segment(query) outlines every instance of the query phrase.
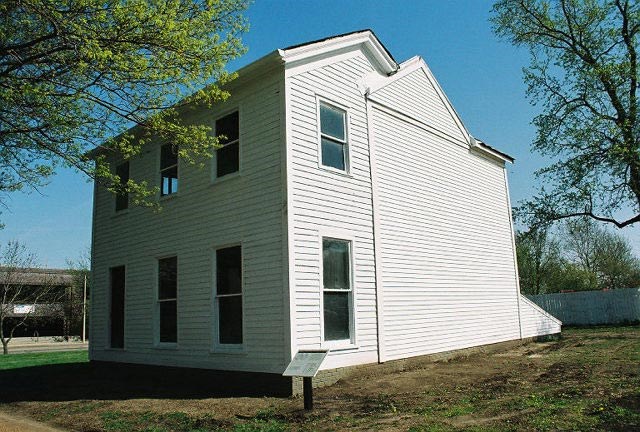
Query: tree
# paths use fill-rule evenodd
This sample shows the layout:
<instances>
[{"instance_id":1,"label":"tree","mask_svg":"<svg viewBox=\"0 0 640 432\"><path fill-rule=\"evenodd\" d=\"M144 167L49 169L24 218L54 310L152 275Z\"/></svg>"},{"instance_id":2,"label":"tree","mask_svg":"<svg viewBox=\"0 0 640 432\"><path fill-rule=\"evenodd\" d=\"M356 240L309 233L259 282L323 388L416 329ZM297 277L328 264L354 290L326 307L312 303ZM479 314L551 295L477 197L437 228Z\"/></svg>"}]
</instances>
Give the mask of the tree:
<instances>
[{"instance_id":1,"label":"tree","mask_svg":"<svg viewBox=\"0 0 640 432\"><path fill-rule=\"evenodd\" d=\"M532 200L524 203L517 209L520 216L525 216L531 224L579 216L585 216L623 228L640 221L640 123L637 94L639 81L638 50L638 33L640 29L640 3L631 0L498 0L493 7L492 20L496 34L518 46L528 48L531 56L530 66L523 71L531 103L542 105L542 113L532 121L538 130L532 147L544 155L555 158L557 162L539 171L538 175L547 183ZM619 216L629 210L633 212L630 217Z\"/></svg>"},{"instance_id":2,"label":"tree","mask_svg":"<svg viewBox=\"0 0 640 432\"><path fill-rule=\"evenodd\" d=\"M27 318L41 316L52 316L60 313L59 303L65 298L65 292L59 290L52 280L47 279L40 281L37 285L31 284L25 278L25 269L34 269L36 260L34 255L27 250L25 246L17 242L9 242L0 253L0 341L2 345L4 354L8 354L8 346L16 330L27 323Z\"/></svg>"},{"instance_id":3,"label":"tree","mask_svg":"<svg viewBox=\"0 0 640 432\"><path fill-rule=\"evenodd\" d=\"M554 284L554 276L561 271L563 264L560 245L559 241L553 237L548 226L531 229L526 232L518 232L516 235L516 243L517 257L521 291L526 294L531 294L535 295L549 292L553 292L556 288Z\"/></svg>"},{"instance_id":4,"label":"tree","mask_svg":"<svg viewBox=\"0 0 640 432\"><path fill-rule=\"evenodd\" d=\"M137 154L152 137L173 143L182 159L192 164L211 154L217 143L207 126L184 123L180 114L196 105L209 105L230 95L220 87L234 77L224 70L225 63L245 52L238 35L247 29L241 13L247 6L247 0L203 0L199 1L161 0L5 0L0 3L0 193L42 186L61 164L72 167L99 181L114 193L129 192L136 203L145 203L145 198L156 192L145 183L132 180L122 184L107 162L107 153L126 160ZM103 151L95 153L95 165L86 152L97 146ZM134 126L134 133L122 133Z\"/></svg>"},{"instance_id":5,"label":"tree","mask_svg":"<svg viewBox=\"0 0 640 432\"><path fill-rule=\"evenodd\" d=\"M627 240L620 235L610 231L597 224L593 220L582 217L567 222L562 232L564 239L564 248L569 259L581 270L593 274L593 289L627 288L640 286L640 260L634 256L631 246Z\"/></svg>"},{"instance_id":6,"label":"tree","mask_svg":"<svg viewBox=\"0 0 640 432\"><path fill-rule=\"evenodd\" d=\"M84 341L86 336L88 308L89 308L90 288L89 282L90 278L91 257L90 248L86 248L76 259L67 259L67 268L72 275L74 280L72 288L72 294L66 309L67 318L69 323L69 333L82 336Z\"/></svg>"}]
</instances>

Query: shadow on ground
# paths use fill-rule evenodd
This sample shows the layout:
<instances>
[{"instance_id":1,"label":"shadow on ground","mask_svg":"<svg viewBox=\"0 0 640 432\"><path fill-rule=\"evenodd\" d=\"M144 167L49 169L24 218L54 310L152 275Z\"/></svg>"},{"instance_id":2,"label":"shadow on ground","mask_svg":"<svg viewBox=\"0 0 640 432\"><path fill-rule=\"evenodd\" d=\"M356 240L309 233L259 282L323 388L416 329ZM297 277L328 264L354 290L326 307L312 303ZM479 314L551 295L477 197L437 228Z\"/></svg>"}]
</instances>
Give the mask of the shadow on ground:
<instances>
[{"instance_id":1,"label":"shadow on ground","mask_svg":"<svg viewBox=\"0 0 640 432\"><path fill-rule=\"evenodd\" d=\"M163 367L157 366L122 364L99 362L48 365L6 370L0 370L0 403L39 401L67 401L83 399L94 400L119 400L135 398L173 399L215 398L240 396L247 397L280 396L289 396L291 392L291 380L274 374L247 373Z\"/></svg>"}]
</instances>

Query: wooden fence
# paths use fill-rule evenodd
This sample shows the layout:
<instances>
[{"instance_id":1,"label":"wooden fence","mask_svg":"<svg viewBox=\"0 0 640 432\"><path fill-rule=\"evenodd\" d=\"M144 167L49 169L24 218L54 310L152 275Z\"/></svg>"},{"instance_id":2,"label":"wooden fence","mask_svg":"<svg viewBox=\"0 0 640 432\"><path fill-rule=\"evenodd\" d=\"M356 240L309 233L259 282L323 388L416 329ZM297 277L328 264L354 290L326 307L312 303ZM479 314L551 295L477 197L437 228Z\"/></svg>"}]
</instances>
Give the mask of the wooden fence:
<instances>
[{"instance_id":1,"label":"wooden fence","mask_svg":"<svg viewBox=\"0 0 640 432\"><path fill-rule=\"evenodd\" d=\"M640 288L631 288L602 291L591 291L534 295L526 296L539 306L562 321L564 325L594 325L631 323L640 321Z\"/></svg>"}]
</instances>

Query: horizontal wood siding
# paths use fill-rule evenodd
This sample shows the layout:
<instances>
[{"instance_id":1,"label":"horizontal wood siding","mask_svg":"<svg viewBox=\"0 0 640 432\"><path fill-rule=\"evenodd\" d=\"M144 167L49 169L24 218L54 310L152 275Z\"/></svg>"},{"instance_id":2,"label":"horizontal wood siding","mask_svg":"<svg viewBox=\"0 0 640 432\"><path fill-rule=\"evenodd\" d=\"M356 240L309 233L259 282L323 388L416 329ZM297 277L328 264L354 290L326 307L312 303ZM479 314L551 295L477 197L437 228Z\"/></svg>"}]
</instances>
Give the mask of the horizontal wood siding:
<instances>
[{"instance_id":1,"label":"horizontal wood siding","mask_svg":"<svg viewBox=\"0 0 640 432\"><path fill-rule=\"evenodd\" d=\"M94 223L91 358L97 360L133 362L219 369L281 373L285 366L285 332L283 302L283 195L281 165L281 137L280 114L283 107L283 72L280 70L255 80L253 84L236 91L222 106L195 111L189 118L213 125L216 118L234 108L240 108L240 134L241 174L232 178L212 182L212 161L205 161L203 169L179 161L179 194L161 200L162 210L158 212L141 208L130 208L122 214L114 215L114 197L98 188ZM244 352L239 354L211 353L214 327L212 281L214 276L212 262L215 248L241 242L244 268ZM161 349L154 346L154 312L157 257L178 256L178 343L176 349ZM107 350L109 267L126 264L126 298L125 351ZM142 155L131 161L131 178L138 180L147 179L152 186L159 182L159 145L149 145Z\"/></svg>"},{"instance_id":2,"label":"horizontal wood siding","mask_svg":"<svg viewBox=\"0 0 640 432\"><path fill-rule=\"evenodd\" d=\"M440 131L457 140L464 142L466 138L450 112L423 69L418 69L382 88L372 94L372 98L428 125Z\"/></svg>"},{"instance_id":3,"label":"horizontal wood siding","mask_svg":"<svg viewBox=\"0 0 640 432\"><path fill-rule=\"evenodd\" d=\"M384 313L384 336L386 356L389 360L458 349L519 338L518 301L509 212L503 165L435 135L404 118L381 111L374 104L373 121L379 197L379 227Z\"/></svg>"},{"instance_id":4,"label":"horizontal wood siding","mask_svg":"<svg viewBox=\"0 0 640 432\"><path fill-rule=\"evenodd\" d=\"M561 333L561 322L530 300L521 295L520 300L521 321L522 329L522 338L541 336L551 334Z\"/></svg>"},{"instance_id":5,"label":"horizontal wood siding","mask_svg":"<svg viewBox=\"0 0 640 432\"><path fill-rule=\"evenodd\" d=\"M375 268L373 250L371 187L365 98L358 90L357 82L373 68L364 55L359 52L351 58L298 74L288 78L290 109L289 175L291 224L290 229L293 239L292 257L293 261L294 335L297 350L321 348L321 297L322 293L320 269L321 252L320 247L321 230L328 229L348 231L354 237L353 254L355 267L354 286L357 348L332 352L322 365L325 369L377 361L377 345L375 283ZM351 149L351 171L348 176L318 168L318 132L316 95L348 107L349 118L349 145Z\"/></svg>"}]
</instances>

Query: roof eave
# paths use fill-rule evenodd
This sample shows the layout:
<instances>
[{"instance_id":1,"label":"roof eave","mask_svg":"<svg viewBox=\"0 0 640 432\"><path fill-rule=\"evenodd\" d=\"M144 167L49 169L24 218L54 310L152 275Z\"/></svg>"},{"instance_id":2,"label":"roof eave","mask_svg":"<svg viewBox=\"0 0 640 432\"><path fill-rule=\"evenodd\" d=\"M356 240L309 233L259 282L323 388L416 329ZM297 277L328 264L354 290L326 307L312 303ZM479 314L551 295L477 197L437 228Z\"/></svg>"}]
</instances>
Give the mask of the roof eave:
<instances>
[{"instance_id":1,"label":"roof eave","mask_svg":"<svg viewBox=\"0 0 640 432\"><path fill-rule=\"evenodd\" d=\"M381 72L389 75L396 72L399 67L397 63L371 30L364 30L317 41L284 49L278 50L284 62L286 67L296 66L300 64L312 61L317 58L335 51L361 45L376 63Z\"/></svg>"}]
</instances>

